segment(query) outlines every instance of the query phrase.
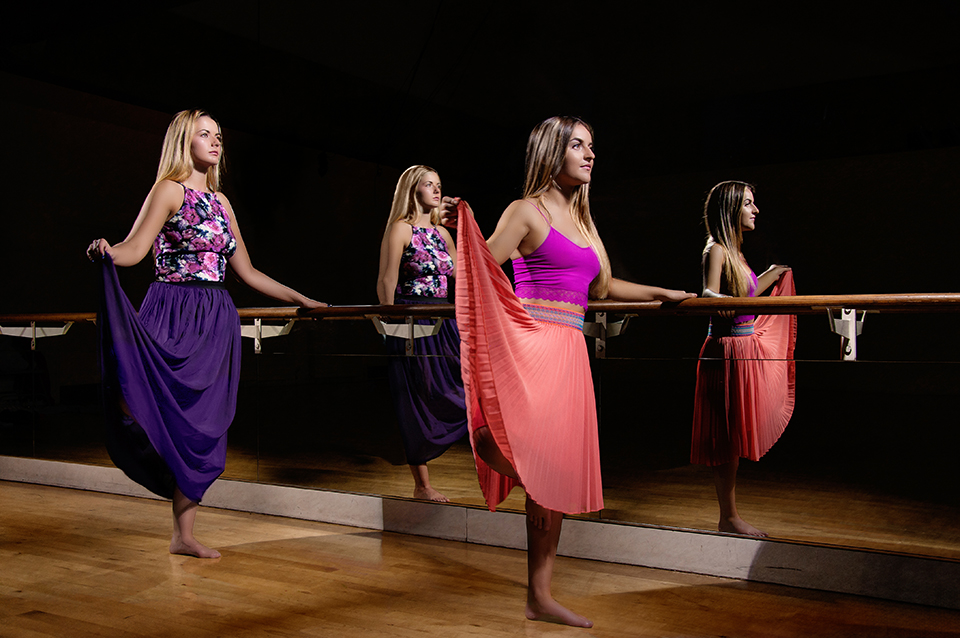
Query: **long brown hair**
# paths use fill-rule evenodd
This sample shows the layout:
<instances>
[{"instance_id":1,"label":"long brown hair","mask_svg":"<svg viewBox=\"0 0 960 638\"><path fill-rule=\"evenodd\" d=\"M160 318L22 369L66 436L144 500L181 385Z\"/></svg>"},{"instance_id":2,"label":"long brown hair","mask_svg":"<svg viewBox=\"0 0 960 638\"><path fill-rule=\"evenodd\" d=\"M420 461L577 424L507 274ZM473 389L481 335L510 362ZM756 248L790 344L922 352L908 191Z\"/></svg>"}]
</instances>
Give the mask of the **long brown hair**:
<instances>
[{"instance_id":1,"label":"long brown hair","mask_svg":"<svg viewBox=\"0 0 960 638\"><path fill-rule=\"evenodd\" d=\"M741 213L747 188L756 193L756 187L749 183L738 181L725 181L716 185L709 191L704 206L703 217L707 232L707 239L703 254L704 266L706 263L707 255L714 244L720 245L724 251L724 261L723 272L730 294L739 297L749 296L750 282L741 249L743 239L741 220ZM706 268L704 268L704 287L706 287Z\"/></svg>"},{"instance_id":2,"label":"long brown hair","mask_svg":"<svg viewBox=\"0 0 960 638\"><path fill-rule=\"evenodd\" d=\"M556 116L543 121L534 128L528 139L526 154L526 173L523 195L523 199L540 199L555 183L555 179L560 173L573 130L577 124L584 126L593 138L593 130L590 125L576 117ZM590 285L590 297L601 299L607 297L611 275L610 261L597 231L589 206L589 184L582 184L576 188L572 202L575 225L597 254L601 265L600 272Z\"/></svg>"}]
</instances>

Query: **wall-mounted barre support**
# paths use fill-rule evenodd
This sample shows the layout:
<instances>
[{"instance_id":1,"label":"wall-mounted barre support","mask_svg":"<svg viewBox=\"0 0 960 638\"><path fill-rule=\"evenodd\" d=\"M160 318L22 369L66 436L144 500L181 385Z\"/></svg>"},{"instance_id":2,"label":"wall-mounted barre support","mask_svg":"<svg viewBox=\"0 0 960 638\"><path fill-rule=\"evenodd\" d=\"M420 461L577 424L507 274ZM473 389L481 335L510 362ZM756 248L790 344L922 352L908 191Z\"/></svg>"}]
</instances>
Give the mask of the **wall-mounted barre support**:
<instances>
[{"instance_id":1,"label":"wall-mounted barre support","mask_svg":"<svg viewBox=\"0 0 960 638\"><path fill-rule=\"evenodd\" d=\"M621 334L625 331L631 317L636 315L624 315L622 319L608 322L607 316L607 312L595 312L595 321L591 322L584 322L583 332L585 336L592 337L596 340L594 350L595 357L601 359L605 358L606 346L607 339Z\"/></svg>"},{"instance_id":2,"label":"wall-mounted barre support","mask_svg":"<svg viewBox=\"0 0 960 638\"><path fill-rule=\"evenodd\" d=\"M254 338L254 350L255 354L262 354L262 339L286 335L290 332L296 320L289 320L283 325L263 325L261 317L254 317L252 325L241 325L241 337Z\"/></svg>"},{"instance_id":3,"label":"wall-mounted barre support","mask_svg":"<svg viewBox=\"0 0 960 638\"><path fill-rule=\"evenodd\" d=\"M10 327L6 328L0 327L0 334L8 336L21 337L29 337L31 340L31 350L36 350L36 338L59 336L66 334L74 322L67 322L61 327L49 327L45 326L37 327L35 321L31 321L29 327Z\"/></svg>"},{"instance_id":4,"label":"wall-mounted barre support","mask_svg":"<svg viewBox=\"0 0 960 638\"><path fill-rule=\"evenodd\" d=\"M857 336L862 333L863 323L867 311L862 311L858 319L856 309L840 308L840 318L835 317L833 308L826 309L830 330L841 337L841 353L843 361L857 361Z\"/></svg>"},{"instance_id":5,"label":"wall-mounted barre support","mask_svg":"<svg viewBox=\"0 0 960 638\"><path fill-rule=\"evenodd\" d=\"M405 322L401 324L397 323L385 323L377 316L372 316L371 319L379 334L386 336L398 337L406 339L405 348L405 355L414 356L414 339L437 335L444 320L441 316L436 318L436 323L423 324L414 323L414 317L410 316L405 317Z\"/></svg>"}]
</instances>

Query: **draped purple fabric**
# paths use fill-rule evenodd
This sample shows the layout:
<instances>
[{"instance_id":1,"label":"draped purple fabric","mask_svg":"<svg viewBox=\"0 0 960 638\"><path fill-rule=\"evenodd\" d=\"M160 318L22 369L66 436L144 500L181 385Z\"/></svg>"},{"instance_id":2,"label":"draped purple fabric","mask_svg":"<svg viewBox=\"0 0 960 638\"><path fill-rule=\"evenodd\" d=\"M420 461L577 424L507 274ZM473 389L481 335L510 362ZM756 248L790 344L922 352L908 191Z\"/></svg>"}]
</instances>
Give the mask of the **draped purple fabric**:
<instances>
[{"instance_id":1,"label":"draped purple fabric","mask_svg":"<svg viewBox=\"0 0 960 638\"><path fill-rule=\"evenodd\" d=\"M240 372L241 341L239 316L229 294L223 287L155 282L150 286L138 314L120 286L114 264L108 255L102 259L101 307L98 322L101 340L102 385L107 425L107 448L114 463L135 481L160 496L171 498L175 487L191 500L199 502L207 489L225 468L227 431L234 417Z\"/></svg>"},{"instance_id":2,"label":"draped purple fabric","mask_svg":"<svg viewBox=\"0 0 960 638\"><path fill-rule=\"evenodd\" d=\"M405 356L405 339L387 336L386 345L389 356L388 371L392 397L398 418L408 464L419 465L438 457L467 433L467 420L460 366L460 336L455 320L444 320L437 335L415 339L415 356ZM396 303L446 303L447 299L419 298L398 298Z\"/></svg>"}]
</instances>

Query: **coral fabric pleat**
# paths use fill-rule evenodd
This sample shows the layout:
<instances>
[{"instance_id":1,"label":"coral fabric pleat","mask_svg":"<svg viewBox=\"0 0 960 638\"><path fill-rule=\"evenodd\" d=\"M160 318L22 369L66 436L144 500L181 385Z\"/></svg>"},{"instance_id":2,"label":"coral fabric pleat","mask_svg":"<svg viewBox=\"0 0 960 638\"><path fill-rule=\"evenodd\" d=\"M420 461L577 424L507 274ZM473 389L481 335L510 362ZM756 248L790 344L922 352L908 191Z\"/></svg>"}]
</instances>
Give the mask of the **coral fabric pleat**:
<instances>
[{"instance_id":1,"label":"coral fabric pleat","mask_svg":"<svg viewBox=\"0 0 960 638\"><path fill-rule=\"evenodd\" d=\"M708 336L702 348L698 365L691 451L691 463L714 466L730 462L740 457L757 461L775 444L785 429L792 415L795 403L795 363L793 359L797 325L796 315L761 315L755 321L755 334L746 336ZM796 295L792 271L786 271L772 290L771 295Z\"/></svg>"},{"instance_id":2,"label":"coral fabric pleat","mask_svg":"<svg viewBox=\"0 0 960 638\"><path fill-rule=\"evenodd\" d=\"M585 341L581 330L537 321L527 313L502 270L492 256L467 204L461 201L459 212L456 313L461 335L461 363L470 433L488 425L502 453L511 463L529 497L545 508L570 514L601 510L603 506L595 397ZM518 482L491 469L474 453L481 488L490 510L494 510Z\"/></svg>"},{"instance_id":3,"label":"coral fabric pleat","mask_svg":"<svg viewBox=\"0 0 960 638\"><path fill-rule=\"evenodd\" d=\"M102 264L101 310L98 319L101 341L102 382L107 426L107 448L115 464L132 479L160 496L171 498L176 485L186 497L197 502L225 468L227 432L235 413L240 371L241 338L239 316L227 290L153 282L137 314L120 286L112 259L105 255Z\"/></svg>"}]
</instances>

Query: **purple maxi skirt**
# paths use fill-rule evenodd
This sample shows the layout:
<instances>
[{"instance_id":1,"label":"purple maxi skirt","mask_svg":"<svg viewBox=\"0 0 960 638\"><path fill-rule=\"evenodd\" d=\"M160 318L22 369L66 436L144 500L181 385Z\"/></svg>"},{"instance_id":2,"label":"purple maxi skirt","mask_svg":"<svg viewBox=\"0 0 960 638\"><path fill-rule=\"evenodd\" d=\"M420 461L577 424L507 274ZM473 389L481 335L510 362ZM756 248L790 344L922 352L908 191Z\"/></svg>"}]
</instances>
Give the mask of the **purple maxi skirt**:
<instances>
[{"instance_id":1,"label":"purple maxi skirt","mask_svg":"<svg viewBox=\"0 0 960 638\"><path fill-rule=\"evenodd\" d=\"M444 320L437 335L415 339L415 356L405 356L405 338L387 337L386 344L388 355L388 377L408 464L419 465L438 457L468 432L463 385L460 368L460 336L455 320ZM406 304L448 303L446 299L438 299L423 297L401 297L395 303Z\"/></svg>"},{"instance_id":2,"label":"purple maxi skirt","mask_svg":"<svg viewBox=\"0 0 960 638\"><path fill-rule=\"evenodd\" d=\"M98 321L101 340L101 363L107 447L112 460L130 478L161 497L172 498L175 487L196 503L226 467L226 433L234 417L240 372L241 341L239 316L229 294L223 287L155 282L151 284L138 314L120 286L112 259L106 255L102 261L101 307Z\"/></svg>"}]
</instances>

